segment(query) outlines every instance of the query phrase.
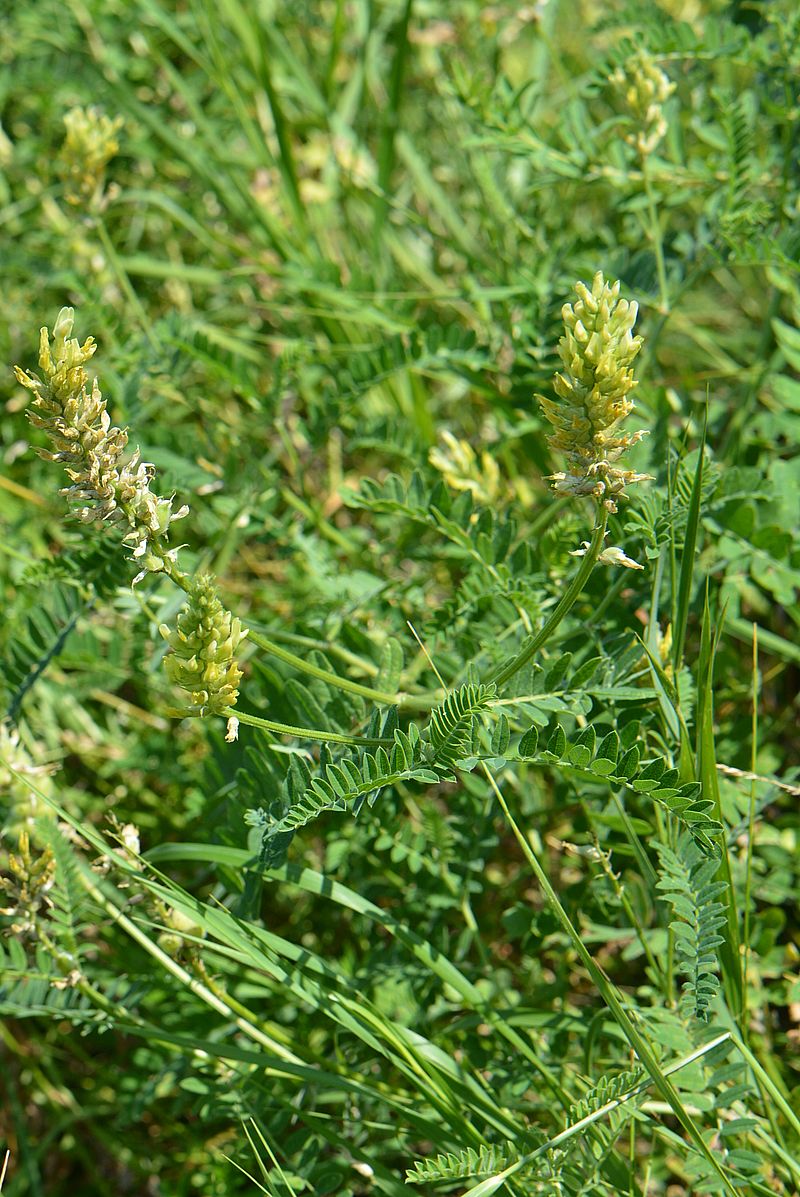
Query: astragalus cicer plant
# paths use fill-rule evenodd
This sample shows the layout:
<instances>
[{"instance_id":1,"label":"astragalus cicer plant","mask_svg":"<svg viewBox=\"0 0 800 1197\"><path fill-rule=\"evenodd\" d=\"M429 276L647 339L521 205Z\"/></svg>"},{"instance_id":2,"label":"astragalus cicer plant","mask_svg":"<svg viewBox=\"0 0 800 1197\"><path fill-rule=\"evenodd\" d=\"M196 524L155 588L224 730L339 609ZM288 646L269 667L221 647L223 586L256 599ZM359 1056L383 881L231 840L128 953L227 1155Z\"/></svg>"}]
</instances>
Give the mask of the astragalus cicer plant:
<instances>
[{"instance_id":1,"label":"astragalus cicer plant","mask_svg":"<svg viewBox=\"0 0 800 1197\"><path fill-rule=\"evenodd\" d=\"M42 329L38 374L19 370L16 377L33 395L31 419L52 441L41 456L64 465L71 483L64 491L82 523L118 526L139 570L133 582L167 577L188 595L174 630L163 624L166 675L188 698L169 715L225 717L232 754L240 721L269 735L272 748L277 736L323 742L318 756L291 746L292 762L282 778L256 752L247 757L246 782L262 804L245 813L247 848L224 847L219 858L245 878L240 908L259 931L257 874L284 868L310 885L308 870L295 874L285 860L294 838L327 813L370 811L382 793L424 789L429 802L454 781L484 778L493 806L504 818L566 945L604 1004L604 1015L637 1064L570 1100L552 1060L543 1066L534 1047L455 965L412 938L421 961L525 1068L536 1067L564 1108L567 1125L557 1130L539 1109L540 1126L518 1102L488 1119L482 1089L469 1058L458 1066L482 1095L466 1121L452 1102L433 1102L457 1150L418 1163L407 1179L427 1183L489 1174L509 1191L520 1196L570 1175L562 1145L583 1139L605 1185L617 1168L615 1137L598 1124L651 1089L684 1135L705 1175L731 1195L736 1192L728 1172L673 1076L735 1043L731 1031L704 1027L720 994L714 950L724 943L723 882L715 881L711 901L701 892L717 869L721 824L688 768L683 777L663 759L643 762L635 729L597 731L591 719L567 730L557 721L540 743L541 724L528 724L536 697L504 689L554 638L598 564L642 568L620 548L605 546L607 525L632 486L650 477L620 465L620 458L646 434L621 429L633 409L634 363L644 341L633 331L639 309L598 271L591 284L576 283L577 300L565 306L553 397L538 396L552 449L565 466L549 478L556 495L588 507L595 526L575 574L516 654L481 679L473 663L468 679L428 693L411 684L401 691L395 644L387 645L385 673L394 680L388 693L338 675L246 629L221 602L211 577L179 570L170 526L189 512L152 492L154 469L127 452L128 432L113 425L96 378L89 387L87 365L95 343L72 340L72 310L60 313L52 338ZM606 974L549 875L540 851L513 808L527 767L560 768L592 786L637 787L654 809L653 832L670 839L668 894L675 913L667 933L681 942L665 966L659 960L648 933L600 841L581 845L583 859L600 864L616 901L629 916L655 985L673 993L672 961L687 973L685 1001L669 1015L671 1030L684 1018L687 1050L665 1059L648 1010L632 1006L620 985ZM103 855L103 869L126 871L128 883L146 891L146 908L160 933L150 938L95 881L82 875L87 894L183 987L250 1040L313 1076L323 1063L264 1024L236 992L236 975L213 976L216 946L230 947L254 974L298 991L325 1018L344 1012L348 1029L362 1045L379 1044L394 1064L413 1062L415 1078L442 1085L417 1037L405 1036L377 1006L350 993L349 982L316 959L288 950L297 972L272 967L275 948L235 916L149 872L137 851ZM240 648L244 639L313 680L288 692L321 717L317 726L303 727L253 715L239 707ZM494 500L502 493L499 471L449 436L431 459L463 504ZM49 856L33 857L15 856L14 915L27 894L39 941L59 952L44 924L47 888L55 877ZM107 1012L107 1003L91 984L86 963L56 955L61 979ZM485 550L467 517L464 528L429 501L433 523L476 556ZM344 731L326 727L323 704L334 687L353 700ZM654 871L636 829L623 812L619 823L630 835L630 849ZM382 911L353 894L347 900L380 921ZM426 510L417 489L412 512ZM92 828L95 848L104 843ZM375 705L370 719L363 700Z\"/></svg>"}]
</instances>

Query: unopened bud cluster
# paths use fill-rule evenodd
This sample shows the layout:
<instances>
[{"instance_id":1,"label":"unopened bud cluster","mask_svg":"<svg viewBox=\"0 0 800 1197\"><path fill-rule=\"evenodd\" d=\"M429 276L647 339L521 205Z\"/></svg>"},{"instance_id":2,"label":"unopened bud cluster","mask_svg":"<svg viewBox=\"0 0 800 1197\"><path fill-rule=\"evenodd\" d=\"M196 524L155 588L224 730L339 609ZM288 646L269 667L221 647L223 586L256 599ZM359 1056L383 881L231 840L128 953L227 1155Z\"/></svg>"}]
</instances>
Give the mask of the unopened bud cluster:
<instances>
[{"instance_id":1,"label":"unopened bud cluster","mask_svg":"<svg viewBox=\"0 0 800 1197\"><path fill-rule=\"evenodd\" d=\"M634 124L634 130L625 138L643 158L653 153L665 136L667 129L667 123L663 113L663 105L675 89L675 85L646 52L642 52L623 67L617 68L609 78L624 100Z\"/></svg>"},{"instance_id":2,"label":"unopened bud cluster","mask_svg":"<svg viewBox=\"0 0 800 1197\"><path fill-rule=\"evenodd\" d=\"M198 576L193 580L186 604L178 617L175 632L162 624L160 630L172 650L165 659L165 669L171 681L189 694L189 706L170 713L180 716L197 716L222 714L236 703L241 674L235 658L238 646L247 633L238 619L225 609L217 594L213 579L208 576Z\"/></svg>"},{"instance_id":3,"label":"unopened bud cluster","mask_svg":"<svg viewBox=\"0 0 800 1197\"><path fill-rule=\"evenodd\" d=\"M620 282L607 283L601 272L597 272L590 288L580 281L574 286L579 300L562 308L565 332L557 348L565 370L554 377L554 388L559 400L538 396L544 414L554 430L548 438L549 446L566 457L567 470L550 476L557 493L593 496L612 512L617 511L616 500L624 494L625 485L647 479L647 475L619 469L613 464L626 449L646 435L643 431L624 436L617 435L618 425L634 409L630 393L636 385L632 364L644 341L631 333L639 310L636 303L620 299Z\"/></svg>"},{"instance_id":4,"label":"unopened bud cluster","mask_svg":"<svg viewBox=\"0 0 800 1197\"><path fill-rule=\"evenodd\" d=\"M66 137L59 156L59 171L65 186L65 198L69 204L91 208L102 207L106 163L120 150L117 135L123 124L122 117L110 118L95 107L82 108L77 106L65 115Z\"/></svg>"},{"instance_id":5,"label":"unopened bud cluster","mask_svg":"<svg viewBox=\"0 0 800 1197\"><path fill-rule=\"evenodd\" d=\"M140 460L138 449L125 464L121 462L129 440L126 430L113 426L96 378L87 390L88 376L85 366L97 348L91 336L82 345L71 337L74 314L71 308L62 308L56 321L51 344L48 328L41 328L39 360L41 376L15 368L18 381L35 395L29 414L32 423L49 434L54 450L37 449L42 458L62 463L72 483L60 492L79 505L76 513L81 522L103 521L128 525L123 540L141 568L133 582L140 581L146 573L168 570L177 557L177 549L167 549L163 542L172 521L189 514L186 505L173 512L173 498L161 499L149 490L155 471L153 466Z\"/></svg>"},{"instance_id":6,"label":"unopened bud cluster","mask_svg":"<svg viewBox=\"0 0 800 1197\"><path fill-rule=\"evenodd\" d=\"M11 934L21 937L35 936L37 929L38 921L51 905L47 896L55 880L56 864L52 850L47 846L40 852L32 851L27 830L21 830L19 837L17 852L8 854L7 875L0 878L0 891L6 904L0 908L0 914L14 920L8 928Z\"/></svg>"}]
</instances>

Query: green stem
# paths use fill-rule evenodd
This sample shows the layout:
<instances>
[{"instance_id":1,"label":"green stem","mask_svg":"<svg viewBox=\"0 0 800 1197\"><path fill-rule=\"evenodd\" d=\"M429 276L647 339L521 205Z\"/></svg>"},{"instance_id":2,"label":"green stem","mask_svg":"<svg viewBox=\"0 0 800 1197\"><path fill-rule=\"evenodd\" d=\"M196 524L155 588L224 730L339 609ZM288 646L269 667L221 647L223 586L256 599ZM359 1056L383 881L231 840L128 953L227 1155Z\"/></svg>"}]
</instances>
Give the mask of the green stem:
<instances>
[{"instance_id":1,"label":"green stem","mask_svg":"<svg viewBox=\"0 0 800 1197\"><path fill-rule=\"evenodd\" d=\"M639 866L643 877L647 882L651 889L655 889L658 879L658 875L653 867L642 843L629 816L619 791L612 791L612 798L616 807L622 823L624 832Z\"/></svg>"},{"instance_id":2,"label":"green stem","mask_svg":"<svg viewBox=\"0 0 800 1197\"><path fill-rule=\"evenodd\" d=\"M577 573L554 610L540 630L517 655L503 667L489 675L487 681L495 683L498 687L503 685L531 659L551 636L572 608L582 592L602 550L608 518L606 509L602 507L590 546L585 555Z\"/></svg>"},{"instance_id":3,"label":"green stem","mask_svg":"<svg viewBox=\"0 0 800 1197\"><path fill-rule=\"evenodd\" d=\"M660 313L665 316L670 313L670 305L663 247L663 241L656 203L649 174L647 156L642 156L642 174L651 229L650 234L653 245L655 257L660 296Z\"/></svg>"},{"instance_id":4,"label":"green stem","mask_svg":"<svg viewBox=\"0 0 800 1197\"><path fill-rule=\"evenodd\" d=\"M248 639L253 643L278 659L302 672L307 674L341 690L356 694L366 699L382 705L396 705L409 708L426 710L436 703L436 697L429 695L418 695L392 694L372 688L339 676L313 664L277 644L263 635L250 629Z\"/></svg>"},{"instance_id":5,"label":"green stem","mask_svg":"<svg viewBox=\"0 0 800 1197\"><path fill-rule=\"evenodd\" d=\"M93 217L93 225L111 267L117 279L119 285L135 314L138 322L152 349L157 347L150 327L151 323L126 271L122 264L101 216L98 214Z\"/></svg>"},{"instance_id":6,"label":"green stem","mask_svg":"<svg viewBox=\"0 0 800 1197\"><path fill-rule=\"evenodd\" d=\"M742 1009L741 1028L744 1039L749 1040L748 995L748 974L750 946L752 890L752 875L753 841L755 825L755 780L751 779L749 801L743 925L742 946ZM750 772L755 775L757 759L758 725L758 641L757 624L753 623L751 702L752 706L751 727L751 759Z\"/></svg>"},{"instance_id":7,"label":"green stem","mask_svg":"<svg viewBox=\"0 0 800 1197\"><path fill-rule=\"evenodd\" d=\"M584 1132L590 1127L633 1098L644 1093L650 1085L650 1081L645 1081L610 1101L578 1121L573 1123L564 1130L535 1149L516 1160L493 1179L507 1178L571 1138ZM725 1042L731 1036L726 1032L664 1069L663 1073L664 1077L669 1077L700 1059ZM468 1197L476 1190L472 1189L463 1197Z\"/></svg>"},{"instance_id":8,"label":"green stem","mask_svg":"<svg viewBox=\"0 0 800 1197\"><path fill-rule=\"evenodd\" d=\"M686 1109L679 1094L661 1067L648 1042L627 1013L616 987L605 974L586 947L577 929L570 919L548 877L528 841L514 819L502 793L488 768L483 764L483 769L512 832L565 933L571 941L578 956L588 972L593 982L662 1098L669 1103L680 1125L720 1179L725 1189L732 1197L736 1197L736 1192L714 1152L710 1149L698 1127Z\"/></svg>"},{"instance_id":9,"label":"green stem","mask_svg":"<svg viewBox=\"0 0 800 1197\"><path fill-rule=\"evenodd\" d=\"M663 971L654 956L648 943L645 929L638 915L634 909L628 897L625 889L611 865L610 854L605 854L600 848L599 843L595 836L595 846L598 853L601 866L612 887L630 922L635 928L639 942L656 981L663 986L664 980ZM585 813L588 814L585 804L582 803Z\"/></svg>"},{"instance_id":10,"label":"green stem","mask_svg":"<svg viewBox=\"0 0 800 1197\"><path fill-rule=\"evenodd\" d=\"M209 991L227 1004L233 1012L252 1025L260 1028L277 1042L281 1042L289 1051L290 1037L283 1029L272 1024L268 1025L253 1012L236 999L220 982L210 975L199 952L193 952L191 956L191 965L200 981L207 987ZM315 1064L319 1064L321 1060L317 1053L313 1053Z\"/></svg>"},{"instance_id":11,"label":"green stem","mask_svg":"<svg viewBox=\"0 0 800 1197\"><path fill-rule=\"evenodd\" d=\"M276 137L279 147L279 167L284 178L295 216L302 230L307 233L309 228L307 212L301 194L288 122L273 82L268 51L271 47L261 46L261 80L270 108Z\"/></svg>"},{"instance_id":12,"label":"green stem","mask_svg":"<svg viewBox=\"0 0 800 1197\"><path fill-rule=\"evenodd\" d=\"M674 1009L676 1005L675 970L675 935L672 923L667 926L667 944L666 977L667 984L665 997L667 1008Z\"/></svg>"},{"instance_id":13,"label":"green stem","mask_svg":"<svg viewBox=\"0 0 800 1197\"><path fill-rule=\"evenodd\" d=\"M131 1013L122 1003L114 1004L88 981L77 966L77 959L74 974L62 965L63 953L54 941L49 937L41 923L37 923L36 933L41 945L49 955L59 970L68 980L68 985L74 988L110 1017L117 1017L121 1014L132 1021L139 1021L138 1016Z\"/></svg>"},{"instance_id":14,"label":"green stem","mask_svg":"<svg viewBox=\"0 0 800 1197\"><path fill-rule=\"evenodd\" d=\"M334 107L334 90L335 74L341 46L345 35L346 27L345 7L344 0L336 0L336 7L331 28L330 47L325 75L324 94L332 111Z\"/></svg>"},{"instance_id":15,"label":"green stem","mask_svg":"<svg viewBox=\"0 0 800 1197\"><path fill-rule=\"evenodd\" d=\"M144 932L121 911L81 869L81 879L85 889L106 914L191 992L239 1028L242 1032L281 1059L295 1064L303 1062L284 1046L231 1010L230 1006L168 955Z\"/></svg>"},{"instance_id":16,"label":"green stem","mask_svg":"<svg viewBox=\"0 0 800 1197\"><path fill-rule=\"evenodd\" d=\"M269 632L270 637L275 641L297 646L310 650L316 650L339 658L359 671L371 677L376 677L379 672L379 668L374 662L360 656L333 641L316 638L288 631L271 628ZM250 634L252 636L252 627Z\"/></svg>"},{"instance_id":17,"label":"green stem","mask_svg":"<svg viewBox=\"0 0 800 1197\"><path fill-rule=\"evenodd\" d=\"M731 1039L747 1062L759 1083L767 1092L796 1134L800 1136L800 1120L772 1078L736 1031L731 1031Z\"/></svg>"},{"instance_id":18,"label":"green stem","mask_svg":"<svg viewBox=\"0 0 800 1197\"><path fill-rule=\"evenodd\" d=\"M403 11L395 30L395 51L390 79L387 107L378 152L378 194L374 232L377 245L389 207L389 189L395 158L395 139L399 122L399 113L403 96L403 84L408 48L408 30L414 0L406 0Z\"/></svg>"},{"instance_id":19,"label":"green stem","mask_svg":"<svg viewBox=\"0 0 800 1197\"><path fill-rule=\"evenodd\" d=\"M227 708L219 713L225 718L236 718L239 722L278 734L313 740L365 747L392 746L393 740L385 738L377 738L361 737L274 722L234 708Z\"/></svg>"}]
</instances>

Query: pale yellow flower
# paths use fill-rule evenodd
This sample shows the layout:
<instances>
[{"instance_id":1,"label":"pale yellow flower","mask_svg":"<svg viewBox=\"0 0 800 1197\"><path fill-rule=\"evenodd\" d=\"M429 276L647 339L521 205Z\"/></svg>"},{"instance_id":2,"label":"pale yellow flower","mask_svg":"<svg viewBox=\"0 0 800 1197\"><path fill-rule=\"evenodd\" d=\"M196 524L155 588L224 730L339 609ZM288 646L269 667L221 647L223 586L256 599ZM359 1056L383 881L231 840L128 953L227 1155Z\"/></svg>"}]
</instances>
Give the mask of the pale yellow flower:
<instances>
[{"instance_id":1,"label":"pale yellow flower","mask_svg":"<svg viewBox=\"0 0 800 1197\"><path fill-rule=\"evenodd\" d=\"M21 740L18 730L5 721L0 721L0 809L3 813L3 834L15 841L23 831L32 828L37 820L50 814L50 808L15 773L27 778L47 795L51 791L52 785L49 765L36 765Z\"/></svg>"},{"instance_id":2,"label":"pale yellow flower","mask_svg":"<svg viewBox=\"0 0 800 1197\"><path fill-rule=\"evenodd\" d=\"M479 503L493 503L500 493L500 472L496 462L489 452L483 450L479 460L475 451L467 441L455 437L448 429L440 433L440 444L429 451L429 461L443 476L448 485L458 491L469 491Z\"/></svg>"},{"instance_id":3,"label":"pale yellow flower","mask_svg":"<svg viewBox=\"0 0 800 1197\"><path fill-rule=\"evenodd\" d=\"M549 446L566 457L567 469L550 477L557 493L590 496L602 501L610 512L616 511L616 499L624 494L625 486L645 479L650 476L620 469L613 464L625 450L647 434L641 431L628 435L618 435L619 424L634 408L630 394L637 384L631 366L644 341L631 333L639 310L636 303L620 298L620 282L608 283L598 271L590 288L580 281L574 286L579 300L562 308L565 332L557 347L564 369L553 378L557 400L538 395L542 410L553 429L548 438Z\"/></svg>"},{"instance_id":4,"label":"pale yellow flower","mask_svg":"<svg viewBox=\"0 0 800 1197\"><path fill-rule=\"evenodd\" d=\"M615 565L637 570L644 569L642 565L626 555L623 549L617 546L607 546L600 553L597 559L598 563L602 564ZM589 541L584 541L579 549L569 552L573 556L584 556L590 549Z\"/></svg>"},{"instance_id":5,"label":"pale yellow flower","mask_svg":"<svg viewBox=\"0 0 800 1197\"><path fill-rule=\"evenodd\" d=\"M65 115L66 137L59 155L59 172L64 183L66 201L74 206L84 206L90 209L102 207L106 165L119 149L117 134L124 124L122 117L110 118L95 107L82 108L77 106Z\"/></svg>"},{"instance_id":6,"label":"pale yellow flower","mask_svg":"<svg viewBox=\"0 0 800 1197\"><path fill-rule=\"evenodd\" d=\"M141 461L138 450L123 464L128 438L127 430L113 426L96 377L90 382L85 366L97 349L91 336L82 345L70 336L74 321L73 308L62 308L53 329L52 344L47 328L41 328L39 360L41 375L15 368L18 381L35 395L29 414L32 423L48 433L54 450L37 449L40 456L63 464L72 484L60 492L78 504L76 513L80 521L121 523L126 529L123 539L140 568L134 583L150 572L169 570L177 555L177 549L167 549L164 541L172 521L188 515L187 505L173 511L174 498L162 499L149 490L156 471L152 465Z\"/></svg>"},{"instance_id":7,"label":"pale yellow flower","mask_svg":"<svg viewBox=\"0 0 800 1197\"><path fill-rule=\"evenodd\" d=\"M642 51L622 67L617 68L608 79L622 96L635 128L625 138L644 157L654 152L667 133L667 123L663 113L663 105L675 89L675 85L646 52Z\"/></svg>"}]
</instances>

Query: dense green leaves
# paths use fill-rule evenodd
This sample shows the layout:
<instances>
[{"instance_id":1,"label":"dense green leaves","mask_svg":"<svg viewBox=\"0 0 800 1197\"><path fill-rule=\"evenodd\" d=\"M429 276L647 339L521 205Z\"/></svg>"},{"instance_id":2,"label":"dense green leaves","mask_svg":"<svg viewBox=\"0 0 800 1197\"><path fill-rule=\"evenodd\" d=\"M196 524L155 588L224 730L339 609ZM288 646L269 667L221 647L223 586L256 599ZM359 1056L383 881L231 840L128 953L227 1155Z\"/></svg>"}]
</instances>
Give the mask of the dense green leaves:
<instances>
[{"instance_id":1,"label":"dense green leaves","mask_svg":"<svg viewBox=\"0 0 800 1197\"><path fill-rule=\"evenodd\" d=\"M479 4L469 0L299 0L295 3L23 0L9 7L0 53L0 225L3 253L0 545L0 814L0 957L10 1194L251 1194L425 1194L794 1193L800 1184L794 915L798 891L796 626L800 626L800 315L796 98L800 45L796 3ZM182 570L216 574L221 600L251 633L241 644L240 719L172 719L159 625L172 628L185 595L161 570L132 588L117 529L66 521L63 463L43 460L10 366L36 370L38 329L72 304L79 337L96 337L95 367L111 418L189 515L180 527ZM551 481L569 464L549 448L537 394L554 399L563 303L599 269L638 305L637 424L650 433L619 464L650 477L608 521L606 553L552 627L598 519L592 495L555 494ZM106 168L64 155L64 117L76 103L126 120ZM638 69L670 94L628 95ZM85 206L67 199L86 171ZM644 568L614 566L616 547Z\"/></svg>"},{"instance_id":2,"label":"dense green leaves","mask_svg":"<svg viewBox=\"0 0 800 1197\"><path fill-rule=\"evenodd\" d=\"M664 844L657 845L663 872L657 888L664 893L672 909L674 918L670 926L675 936L677 958L681 972L686 975L682 1001L683 1009L700 1019L708 1019L710 1007L718 989L716 950L724 941L719 932L725 923L725 907L718 899L727 892L725 884L715 879L717 868L714 859L704 858L690 839L683 837L678 843L676 852Z\"/></svg>"}]
</instances>

